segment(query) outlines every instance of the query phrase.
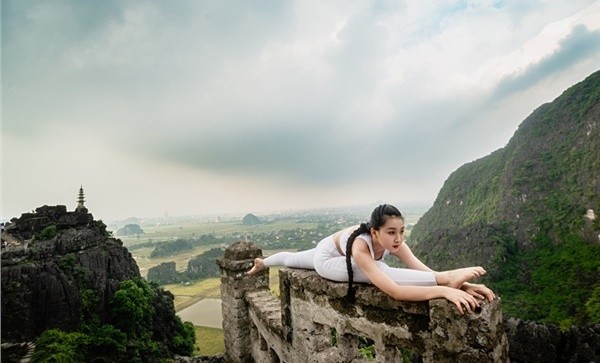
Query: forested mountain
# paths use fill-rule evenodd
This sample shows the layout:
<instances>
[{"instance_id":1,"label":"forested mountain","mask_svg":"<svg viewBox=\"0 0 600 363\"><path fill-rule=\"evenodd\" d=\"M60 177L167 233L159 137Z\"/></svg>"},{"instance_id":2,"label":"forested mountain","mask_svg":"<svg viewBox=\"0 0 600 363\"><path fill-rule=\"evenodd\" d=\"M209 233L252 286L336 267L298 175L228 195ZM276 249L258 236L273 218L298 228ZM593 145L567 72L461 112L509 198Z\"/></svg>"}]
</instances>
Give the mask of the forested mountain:
<instances>
[{"instance_id":1,"label":"forested mountain","mask_svg":"<svg viewBox=\"0 0 600 363\"><path fill-rule=\"evenodd\" d=\"M541 106L524 120L506 146L485 157L464 165L451 174L442 187L431 209L426 212L411 232L410 239L414 250L433 268L444 269L470 265L484 265L489 273L486 281L503 297L503 306L507 315L526 319L557 323L564 328L573 323L600 322L600 70L570 88L552 102Z\"/></svg>"}]
</instances>

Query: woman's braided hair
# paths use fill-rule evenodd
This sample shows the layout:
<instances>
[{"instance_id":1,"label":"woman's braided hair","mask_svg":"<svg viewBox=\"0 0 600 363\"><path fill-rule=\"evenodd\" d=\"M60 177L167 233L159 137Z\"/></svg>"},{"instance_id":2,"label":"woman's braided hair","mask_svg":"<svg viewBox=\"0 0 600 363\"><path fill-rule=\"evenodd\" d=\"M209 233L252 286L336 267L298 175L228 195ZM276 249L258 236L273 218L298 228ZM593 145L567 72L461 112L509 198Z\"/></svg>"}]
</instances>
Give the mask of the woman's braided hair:
<instances>
[{"instance_id":1,"label":"woman's braided hair","mask_svg":"<svg viewBox=\"0 0 600 363\"><path fill-rule=\"evenodd\" d=\"M394 206L387 204L382 204L375 208L372 213L370 221L367 223L363 223L352 233L348 239L345 252L348 275L348 282L347 299L351 302L355 302L355 290L353 286L353 270L351 261L352 247L355 240L359 235L366 233L370 233L371 228L377 230L386 222L389 217L396 217L403 218L401 212Z\"/></svg>"}]
</instances>

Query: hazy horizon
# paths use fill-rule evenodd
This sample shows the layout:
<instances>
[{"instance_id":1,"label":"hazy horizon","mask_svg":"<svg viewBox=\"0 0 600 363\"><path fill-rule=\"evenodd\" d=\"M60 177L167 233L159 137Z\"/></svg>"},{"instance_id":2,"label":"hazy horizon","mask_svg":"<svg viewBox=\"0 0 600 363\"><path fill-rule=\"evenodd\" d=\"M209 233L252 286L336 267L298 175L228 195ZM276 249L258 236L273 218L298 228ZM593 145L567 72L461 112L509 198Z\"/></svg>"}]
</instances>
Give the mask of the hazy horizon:
<instances>
[{"instance_id":1,"label":"hazy horizon","mask_svg":"<svg viewBox=\"0 0 600 363\"><path fill-rule=\"evenodd\" d=\"M155 222L169 220L176 222L201 219L207 221L217 221L240 220L247 214L251 213L260 217L283 216L313 214L334 213L363 216L367 220L374 206L385 202L379 201L372 204L337 206L324 206L311 208L307 208L272 210L253 210L229 212L225 211L220 213L212 212L197 214L175 214L165 213L161 215L133 215L125 217L105 215L101 217L88 208L88 212L92 214L96 220L102 220L107 223L112 224L121 224L126 221L130 220L151 221ZM411 203L405 204L391 203L398 207L403 214L425 213L432 205L424 203ZM24 213L30 213L35 212L35 209L49 204L43 204L43 203L29 210L23 211L16 215L0 219L3 221L9 221L13 218L18 218ZM51 206L60 205L66 206L68 212L74 211L78 203L72 203L72 205L66 205L63 203L51 204Z\"/></svg>"},{"instance_id":2,"label":"hazy horizon","mask_svg":"<svg viewBox=\"0 0 600 363\"><path fill-rule=\"evenodd\" d=\"M377 1L277 1L269 2L201 1L98 1L55 0L51 2L6 0L1 2L2 60L2 195L0 219L11 219L42 205L66 205L69 210L75 208L80 184L85 188L87 206L97 219L123 219L133 216L179 216L251 212L255 213L351 206L375 206L380 200L402 207L413 204L432 205L445 180L457 168L503 147L527 115L600 68L600 2L592 0L575 0L567 2L513 1L453 1L443 2Z\"/></svg>"}]
</instances>

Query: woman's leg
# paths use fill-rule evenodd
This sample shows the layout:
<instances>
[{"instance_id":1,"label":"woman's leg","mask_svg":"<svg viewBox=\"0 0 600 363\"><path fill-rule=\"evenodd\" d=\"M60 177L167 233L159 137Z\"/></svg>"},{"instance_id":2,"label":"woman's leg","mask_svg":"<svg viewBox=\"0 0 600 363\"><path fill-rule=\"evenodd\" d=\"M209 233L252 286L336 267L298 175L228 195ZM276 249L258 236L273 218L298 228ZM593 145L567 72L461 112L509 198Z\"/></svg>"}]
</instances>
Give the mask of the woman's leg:
<instances>
[{"instance_id":1,"label":"woman's leg","mask_svg":"<svg viewBox=\"0 0 600 363\"><path fill-rule=\"evenodd\" d=\"M433 286L437 285L434 273L432 272L400 268L393 268L380 261L376 261L377 266L393 280L399 285L412 286ZM315 259L315 270L323 277L334 281L343 282L348 281L348 276L346 264L346 258L343 256L329 256L328 258L323 254L317 253ZM366 283L371 283L368 278L358 267L355 263L352 263L355 282Z\"/></svg>"},{"instance_id":2,"label":"woman's leg","mask_svg":"<svg viewBox=\"0 0 600 363\"><path fill-rule=\"evenodd\" d=\"M314 267L317 273L322 277L333 281L342 282L348 281L348 276L346 267L345 256L340 256L340 255L335 246L332 236L329 236L320 241L316 248L314 259Z\"/></svg>"},{"instance_id":3,"label":"woman's leg","mask_svg":"<svg viewBox=\"0 0 600 363\"><path fill-rule=\"evenodd\" d=\"M280 266L284 266L293 268L314 269L314 262L315 248L309 250L297 252L279 252L264 259L265 267Z\"/></svg>"},{"instance_id":4,"label":"woman's leg","mask_svg":"<svg viewBox=\"0 0 600 363\"><path fill-rule=\"evenodd\" d=\"M340 255L335 246L332 237L327 237L320 242L316 248L314 260L314 268L319 275L330 280L340 282L348 282L348 276L346 262L346 257ZM433 286L437 285L434 273L430 272L410 269L397 268L393 268L381 261L375 261L378 267L399 285L424 286ZM352 261L354 281L364 283L370 283L369 279L359 268L353 261Z\"/></svg>"},{"instance_id":5,"label":"woman's leg","mask_svg":"<svg viewBox=\"0 0 600 363\"><path fill-rule=\"evenodd\" d=\"M310 250L295 252L279 252L264 259L256 258L254 262L254 266L248 271L248 274L253 274L263 270L265 267L282 266L295 268L314 269L314 262L315 248Z\"/></svg>"}]
</instances>

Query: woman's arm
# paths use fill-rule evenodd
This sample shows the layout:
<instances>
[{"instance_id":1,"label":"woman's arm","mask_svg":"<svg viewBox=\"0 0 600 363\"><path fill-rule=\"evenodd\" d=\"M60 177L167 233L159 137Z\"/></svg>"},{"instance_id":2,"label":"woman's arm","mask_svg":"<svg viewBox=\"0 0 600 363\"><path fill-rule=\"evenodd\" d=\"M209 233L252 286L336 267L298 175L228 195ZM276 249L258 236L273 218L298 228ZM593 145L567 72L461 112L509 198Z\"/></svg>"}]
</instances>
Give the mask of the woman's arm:
<instances>
[{"instance_id":1,"label":"woman's arm","mask_svg":"<svg viewBox=\"0 0 600 363\"><path fill-rule=\"evenodd\" d=\"M371 282L385 293L395 299L405 301L424 301L437 298L445 298L455 304L462 315L465 309L470 312L475 308L479 306L479 302L472 296L461 290L443 286L401 286L396 284L393 280L377 267L369 251L366 241L358 237L352 247L352 255L357 265L367 276Z\"/></svg>"},{"instance_id":2,"label":"woman's arm","mask_svg":"<svg viewBox=\"0 0 600 363\"><path fill-rule=\"evenodd\" d=\"M408 268L417 270L430 271L434 273L437 284L440 285L456 288L461 288L464 283L478 277L482 276L487 272L482 267L478 266L438 272L431 269L418 259L412 252L408 245L405 242L400 245L399 249L392 254L398 257ZM462 289L475 297L476 295L473 288ZM486 297L490 297L489 293L485 293Z\"/></svg>"},{"instance_id":3,"label":"woman's arm","mask_svg":"<svg viewBox=\"0 0 600 363\"><path fill-rule=\"evenodd\" d=\"M408 245L404 241L399 247L398 251L390 253L399 258L408 268L417 270L426 271L434 271L427 266L415 256Z\"/></svg>"}]
</instances>

